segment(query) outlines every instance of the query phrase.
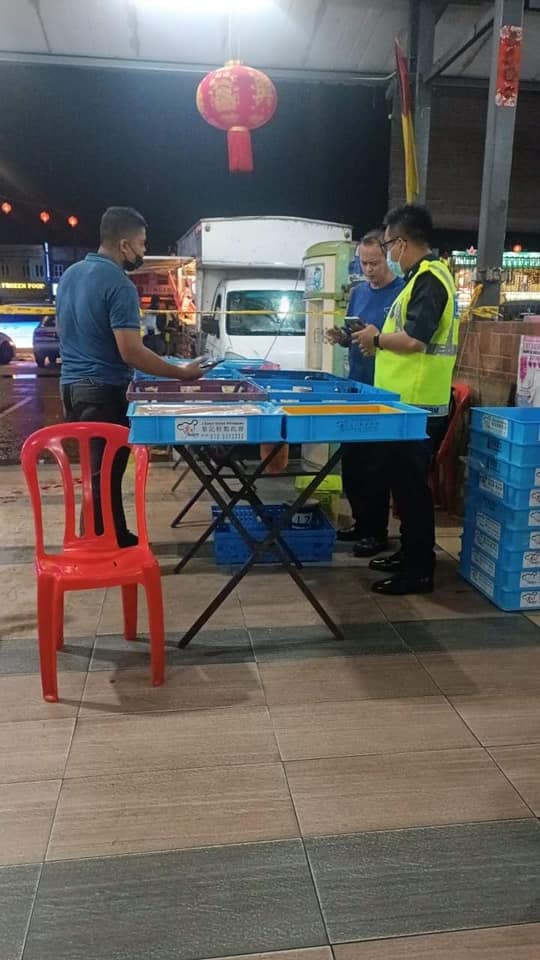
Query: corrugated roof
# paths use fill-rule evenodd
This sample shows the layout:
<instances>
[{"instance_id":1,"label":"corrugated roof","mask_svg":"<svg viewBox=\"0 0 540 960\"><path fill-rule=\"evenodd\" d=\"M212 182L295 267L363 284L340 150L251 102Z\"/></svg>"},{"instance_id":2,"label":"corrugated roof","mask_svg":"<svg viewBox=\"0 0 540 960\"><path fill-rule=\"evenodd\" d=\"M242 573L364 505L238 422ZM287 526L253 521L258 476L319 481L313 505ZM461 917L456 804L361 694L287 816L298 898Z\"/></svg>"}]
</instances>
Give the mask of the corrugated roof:
<instances>
[{"instance_id":1,"label":"corrugated roof","mask_svg":"<svg viewBox=\"0 0 540 960\"><path fill-rule=\"evenodd\" d=\"M322 71L386 75L394 70L393 41L396 35L406 44L409 12L409 0L254 0L232 17L232 30L227 13L219 13L219 0L115 0L0 0L0 58L35 61L44 58L77 58L77 62L100 61L126 61L126 65L171 64L188 68L220 64L234 55L255 66L277 70ZM449 3L437 27L436 57L459 38L493 3ZM479 78L489 75L489 34L449 68L448 75ZM540 78L540 14L526 14L523 79Z\"/></svg>"}]
</instances>

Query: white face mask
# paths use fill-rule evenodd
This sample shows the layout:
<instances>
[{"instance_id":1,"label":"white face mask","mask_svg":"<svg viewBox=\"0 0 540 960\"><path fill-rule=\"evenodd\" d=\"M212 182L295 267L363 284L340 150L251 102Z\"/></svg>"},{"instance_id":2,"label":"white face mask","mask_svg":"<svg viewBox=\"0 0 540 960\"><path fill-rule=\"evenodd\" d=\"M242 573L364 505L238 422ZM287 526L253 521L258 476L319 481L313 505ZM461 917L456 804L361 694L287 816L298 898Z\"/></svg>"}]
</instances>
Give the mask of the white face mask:
<instances>
[{"instance_id":1,"label":"white face mask","mask_svg":"<svg viewBox=\"0 0 540 960\"><path fill-rule=\"evenodd\" d=\"M404 276L404 272L401 267L399 261L394 261L391 256L391 252L390 248L387 252L387 264L389 268L392 272L397 278L401 278Z\"/></svg>"}]
</instances>

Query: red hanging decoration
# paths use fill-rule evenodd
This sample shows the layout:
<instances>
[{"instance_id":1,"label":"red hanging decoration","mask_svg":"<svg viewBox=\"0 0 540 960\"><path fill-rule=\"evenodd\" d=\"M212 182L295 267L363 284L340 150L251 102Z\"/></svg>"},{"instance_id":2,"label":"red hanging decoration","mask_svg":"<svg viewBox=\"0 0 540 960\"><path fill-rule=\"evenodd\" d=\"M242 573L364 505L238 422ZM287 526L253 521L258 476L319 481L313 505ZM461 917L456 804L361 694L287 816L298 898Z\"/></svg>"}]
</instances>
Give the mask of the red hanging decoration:
<instances>
[{"instance_id":1,"label":"red hanging decoration","mask_svg":"<svg viewBox=\"0 0 540 960\"><path fill-rule=\"evenodd\" d=\"M78 218L75 215L71 215L67 218L67 222L70 227L74 229L78 226L79 222Z\"/></svg>"},{"instance_id":2,"label":"red hanging decoration","mask_svg":"<svg viewBox=\"0 0 540 960\"><path fill-rule=\"evenodd\" d=\"M6 215L7 215L11 214L12 210L13 209L11 204L7 201L6 201L2 203L1 208L2 212Z\"/></svg>"},{"instance_id":3,"label":"red hanging decoration","mask_svg":"<svg viewBox=\"0 0 540 960\"><path fill-rule=\"evenodd\" d=\"M45 224L46 224L50 221L51 217L50 213L48 211L44 210L40 212L39 216L41 221Z\"/></svg>"},{"instance_id":4,"label":"red hanging decoration","mask_svg":"<svg viewBox=\"0 0 540 960\"><path fill-rule=\"evenodd\" d=\"M207 75L201 82L197 91L196 103L199 111L205 120L213 126L228 132L229 172L253 172L253 157L250 130L257 129L271 120L277 107L277 94L273 83L265 74L238 61L229 61L225 66Z\"/></svg>"}]
</instances>

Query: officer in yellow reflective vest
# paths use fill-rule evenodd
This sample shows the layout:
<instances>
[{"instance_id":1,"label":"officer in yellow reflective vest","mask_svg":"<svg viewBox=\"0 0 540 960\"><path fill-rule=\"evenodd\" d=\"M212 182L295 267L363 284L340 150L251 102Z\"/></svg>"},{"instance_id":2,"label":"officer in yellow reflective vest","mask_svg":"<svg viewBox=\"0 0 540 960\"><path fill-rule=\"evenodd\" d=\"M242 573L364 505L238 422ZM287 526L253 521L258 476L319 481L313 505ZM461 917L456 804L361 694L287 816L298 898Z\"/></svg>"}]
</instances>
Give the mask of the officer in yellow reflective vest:
<instances>
[{"instance_id":1,"label":"officer in yellow reflective vest","mask_svg":"<svg viewBox=\"0 0 540 960\"><path fill-rule=\"evenodd\" d=\"M386 218L384 243L389 265L405 278L405 286L390 308L381 334L371 324L352 336L366 355L375 354L375 386L400 392L402 401L428 409L428 440L380 444L381 470L389 485L401 519L401 549L392 556L372 559L370 567L389 576L373 585L374 592L389 595L432 592L433 588L435 533L433 500L429 482L430 462L446 430L452 378L458 347L458 324L455 287L447 265L432 252L433 225L430 213L424 206L409 204L390 211Z\"/></svg>"}]
</instances>

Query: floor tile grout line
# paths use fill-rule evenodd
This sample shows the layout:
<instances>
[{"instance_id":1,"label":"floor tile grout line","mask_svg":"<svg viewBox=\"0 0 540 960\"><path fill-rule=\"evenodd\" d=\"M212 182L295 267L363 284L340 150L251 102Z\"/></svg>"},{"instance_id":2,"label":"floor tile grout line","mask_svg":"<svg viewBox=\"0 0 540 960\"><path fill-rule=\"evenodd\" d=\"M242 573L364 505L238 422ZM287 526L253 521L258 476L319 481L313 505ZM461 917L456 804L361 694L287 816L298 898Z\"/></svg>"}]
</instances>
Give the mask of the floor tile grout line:
<instances>
[{"instance_id":1,"label":"floor tile grout line","mask_svg":"<svg viewBox=\"0 0 540 960\"><path fill-rule=\"evenodd\" d=\"M30 906L27 923L26 924L21 946L20 956L20 960L24 960L29 933L38 897L44 866L44 860L39 865L35 889Z\"/></svg>"},{"instance_id":2,"label":"floor tile grout line","mask_svg":"<svg viewBox=\"0 0 540 960\"><path fill-rule=\"evenodd\" d=\"M518 787L513 782L508 774L504 770L499 763L493 754L492 749L487 747L485 749L488 755L501 774L518 796L530 812L532 816L537 820L540 818L523 795Z\"/></svg>"}]
</instances>

